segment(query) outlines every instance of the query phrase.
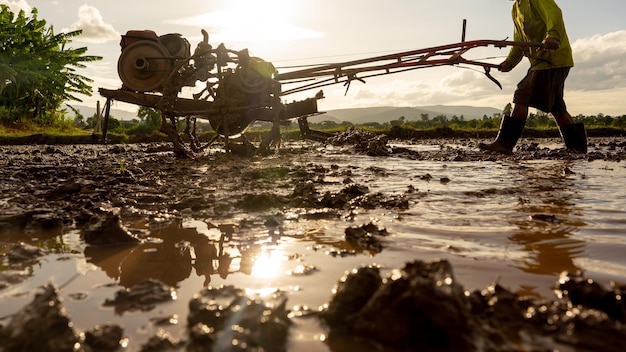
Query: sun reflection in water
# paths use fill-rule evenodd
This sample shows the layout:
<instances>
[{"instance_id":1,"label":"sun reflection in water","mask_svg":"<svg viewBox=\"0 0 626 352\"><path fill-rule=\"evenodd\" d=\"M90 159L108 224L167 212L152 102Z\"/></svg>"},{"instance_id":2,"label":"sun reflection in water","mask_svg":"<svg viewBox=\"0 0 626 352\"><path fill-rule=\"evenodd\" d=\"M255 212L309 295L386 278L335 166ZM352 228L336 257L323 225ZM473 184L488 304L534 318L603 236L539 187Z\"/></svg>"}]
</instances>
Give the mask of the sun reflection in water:
<instances>
[{"instance_id":1,"label":"sun reflection in water","mask_svg":"<svg viewBox=\"0 0 626 352\"><path fill-rule=\"evenodd\" d=\"M252 268L251 275L256 278L263 279L268 279L273 278L278 276L281 270L283 263L285 259L284 255L279 250L275 249L271 250L267 248L263 248L262 252L256 259Z\"/></svg>"}]
</instances>

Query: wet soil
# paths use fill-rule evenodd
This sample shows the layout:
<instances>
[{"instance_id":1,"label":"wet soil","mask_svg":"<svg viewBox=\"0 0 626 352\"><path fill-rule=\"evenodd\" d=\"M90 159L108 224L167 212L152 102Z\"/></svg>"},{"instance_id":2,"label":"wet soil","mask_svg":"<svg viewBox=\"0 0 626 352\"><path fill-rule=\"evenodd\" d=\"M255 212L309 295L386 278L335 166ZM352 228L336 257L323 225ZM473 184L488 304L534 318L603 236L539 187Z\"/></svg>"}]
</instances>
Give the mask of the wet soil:
<instances>
[{"instance_id":1,"label":"wet soil","mask_svg":"<svg viewBox=\"0 0 626 352\"><path fill-rule=\"evenodd\" d=\"M626 309L621 300L623 285L601 285L575 272L554 276L556 297L527 297L496 283L483 287L464 287L447 260L422 261L409 258L386 266L357 266L345 276L326 277L309 284L326 285L320 308L287 304L303 287L277 288L262 294L246 286L246 278L233 285L211 285L211 280L224 283L235 272L250 276L262 260L264 247L314 239L317 229L288 230L292 225L330 221L340 224L334 239L319 239L306 250L324 250L333 258L373 257L394 244L394 233L376 218L364 219L359 215L368 211L406 216L424 193L407 180L404 192L386 192L373 187L371 180L386 177L394 160L447 163L507 163L562 160L576 162L604 161L618 165L626 158L626 141L622 138L593 138L588 155L573 154L561 148L545 148L545 139L526 139L511 156L479 152L476 139L389 141L388 136L350 130L323 143L288 143L265 155L240 155L216 149L193 160L177 158L168 143L121 145L53 145L3 146L0 158L0 296L4 301L26 296L21 307L0 311L0 351L133 350L151 351L180 350L198 351L211 350L272 351L301 350L288 342L300 334L313 333L315 342L306 349L344 351L355 349L407 351L419 350L536 351L564 348L581 351L618 351L625 336ZM61 295L84 271L65 281L55 267L70 259L104 272L112 281L92 282L93 291L106 286L107 297L94 296L89 290L64 294L76 301L90 302L92 310L106 310L155 328L138 333L111 319L93 322L92 326L72 322L89 311L68 313ZM176 313L160 309L181 298L182 285L192 271L204 280ZM296 250L284 259L297 263L287 274L293 278L317 274L321 263L307 263ZM50 281L26 293L37 267L51 267ZM445 185L453 181L449 176L421 173L413 179ZM367 169L367 177L356 171L363 167L355 156L379 157ZM471 197L490 197L496 189L465 190ZM540 223L559 222L555 215L533 214ZM343 165L319 161L327 154L340 155ZM191 231L182 224L198 220L205 229ZM150 262L150 252L167 253L158 263ZM163 326L180 326L177 335ZM454 254L454 245L445 250ZM158 311L161 316L147 314Z\"/></svg>"}]
</instances>

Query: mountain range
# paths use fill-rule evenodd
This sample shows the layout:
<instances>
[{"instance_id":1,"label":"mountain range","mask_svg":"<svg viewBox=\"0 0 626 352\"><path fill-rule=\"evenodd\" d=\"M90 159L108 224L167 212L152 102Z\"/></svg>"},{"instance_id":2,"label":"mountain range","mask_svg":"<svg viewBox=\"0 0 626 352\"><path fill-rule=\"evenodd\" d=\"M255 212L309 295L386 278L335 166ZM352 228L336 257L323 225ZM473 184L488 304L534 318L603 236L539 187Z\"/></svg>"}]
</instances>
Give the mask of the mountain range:
<instances>
[{"instance_id":1,"label":"mountain range","mask_svg":"<svg viewBox=\"0 0 626 352\"><path fill-rule=\"evenodd\" d=\"M431 118L442 115L452 118L453 116L462 117L466 120L477 119L481 119L485 116L492 117L494 114L501 113L500 109L489 107L459 106L435 105L430 106L402 107L387 106L375 107L354 108L330 110L320 115L310 117L309 121L314 123L318 122L329 121L340 123L346 121L355 124L362 124L370 122L384 123L404 117L406 121L419 120L423 114L427 114ZM111 116L123 120L128 120L137 119L137 113L112 107L111 112ZM88 117L93 116L96 110L95 107L72 105L80 111L83 116Z\"/></svg>"},{"instance_id":2,"label":"mountain range","mask_svg":"<svg viewBox=\"0 0 626 352\"><path fill-rule=\"evenodd\" d=\"M458 117L463 116L464 120L478 119L482 119L485 115L490 117L497 113L501 113L500 109L488 107L460 106L432 105L432 106L400 107L389 106L330 110L324 114L309 118L309 121L314 122L330 121L338 123L346 121L356 124L362 124L370 122L384 123L404 117L406 121L420 120L425 113L430 118L442 115L451 118L456 115Z\"/></svg>"}]
</instances>

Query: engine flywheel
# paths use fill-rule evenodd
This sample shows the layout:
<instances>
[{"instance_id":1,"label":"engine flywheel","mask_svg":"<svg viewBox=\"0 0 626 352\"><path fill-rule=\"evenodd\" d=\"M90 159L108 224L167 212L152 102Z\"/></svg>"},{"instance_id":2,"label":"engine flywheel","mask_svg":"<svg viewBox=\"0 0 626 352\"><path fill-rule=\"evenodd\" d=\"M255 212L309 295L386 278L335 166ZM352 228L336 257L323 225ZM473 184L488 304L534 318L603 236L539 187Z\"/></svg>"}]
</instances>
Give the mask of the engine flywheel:
<instances>
[{"instance_id":1,"label":"engine flywheel","mask_svg":"<svg viewBox=\"0 0 626 352\"><path fill-rule=\"evenodd\" d=\"M118 74L124 85L131 90L139 92L147 92L159 90L162 86L165 79L170 75L173 64L169 57L170 56L166 48L159 43L147 40L141 40L131 44L124 49L121 54L118 61Z\"/></svg>"},{"instance_id":2,"label":"engine flywheel","mask_svg":"<svg viewBox=\"0 0 626 352\"><path fill-rule=\"evenodd\" d=\"M236 113L226 117L224 119L215 117L208 120L213 130L219 135L223 137L227 136L231 138L236 138L243 134L250 125L251 121L246 114L246 112L242 112L240 113ZM225 123L228 126L224 126Z\"/></svg>"}]
</instances>

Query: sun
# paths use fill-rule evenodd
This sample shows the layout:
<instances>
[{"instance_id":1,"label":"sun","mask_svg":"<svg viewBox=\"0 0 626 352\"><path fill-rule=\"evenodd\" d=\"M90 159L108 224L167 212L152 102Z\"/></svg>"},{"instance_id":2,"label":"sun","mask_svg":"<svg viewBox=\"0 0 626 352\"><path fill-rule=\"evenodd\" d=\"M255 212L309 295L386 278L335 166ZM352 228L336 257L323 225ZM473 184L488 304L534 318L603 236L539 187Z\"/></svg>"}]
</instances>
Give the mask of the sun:
<instances>
[{"instance_id":1,"label":"sun","mask_svg":"<svg viewBox=\"0 0 626 352\"><path fill-rule=\"evenodd\" d=\"M299 26L296 22L296 18L299 13L299 5L297 1L289 0L232 0L221 3L207 13L185 20L186 24L192 23L207 29L213 41L228 43L266 43L291 41L309 38L316 38L322 36L319 32Z\"/></svg>"}]
</instances>

